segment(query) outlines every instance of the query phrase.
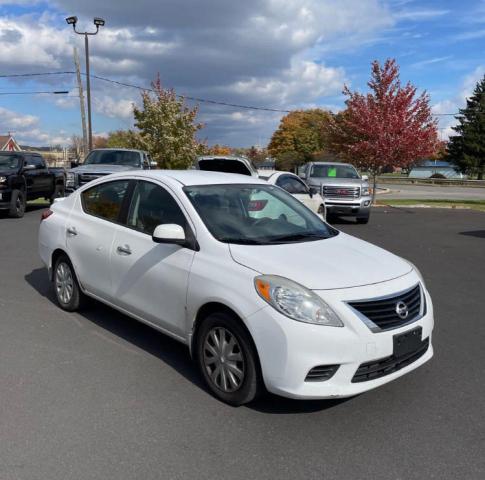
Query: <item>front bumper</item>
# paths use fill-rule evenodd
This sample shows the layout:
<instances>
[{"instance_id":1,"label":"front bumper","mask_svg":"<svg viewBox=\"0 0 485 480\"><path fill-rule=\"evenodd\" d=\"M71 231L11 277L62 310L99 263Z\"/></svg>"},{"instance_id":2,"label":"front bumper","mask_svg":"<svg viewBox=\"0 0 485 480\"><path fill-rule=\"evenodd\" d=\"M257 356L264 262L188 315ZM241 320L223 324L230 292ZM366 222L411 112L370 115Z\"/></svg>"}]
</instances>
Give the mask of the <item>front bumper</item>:
<instances>
[{"instance_id":1,"label":"front bumper","mask_svg":"<svg viewBox=\"0 0 485 480\"><path fill-rule=\"evenodd\" d=\"M318 292L340 317L344 323L345 327L330 327L307 324L288 319L269 306L257 312L246 319L252 333L260 359L265 385L270 392L291 398L314 399L349 397L380 386L408 373L428 361L433 355L431 336L434 324L432 303L428 293L424 289L427 305L427 312L422 318L403 327L377 333L373 333L345 302L358 298L372 298L401 291L419 282L418 276L413 272L403 277L380 284L341 290L330 290ZM394 335L412 330L417 327L422 327L422 340L429 338L429 347L423 355L412 363L399 370L376 379L359 382L351 382L361 364L392 356ZM324 381L305 381L310 370L320 365L339 365L338 371L329 379Z\"/></svg>"},{"instance_id":2,"label":"front bumper","mask_svg":"<svg viewBox=\"0 0 485 480\"><path fill-rule=\"evenodd\" d=\"M372 201L371 197L361 197L360 199L350 200L345 200L330 198L325 198L325 203L326 209L328 214L340 215L345 216L368 216L370 213L371 205Z\"/></svg>"},{"instance_id":3,"label":"front bumper","mask_svg":"<svg viewBox=\"0 0 485 480\"><path fill-rule=\"evenodd\" d=\"M7 209L10 207L11 193L11 189L9 188L0 188L0 209Z\"/></svg>"}]
</instances>

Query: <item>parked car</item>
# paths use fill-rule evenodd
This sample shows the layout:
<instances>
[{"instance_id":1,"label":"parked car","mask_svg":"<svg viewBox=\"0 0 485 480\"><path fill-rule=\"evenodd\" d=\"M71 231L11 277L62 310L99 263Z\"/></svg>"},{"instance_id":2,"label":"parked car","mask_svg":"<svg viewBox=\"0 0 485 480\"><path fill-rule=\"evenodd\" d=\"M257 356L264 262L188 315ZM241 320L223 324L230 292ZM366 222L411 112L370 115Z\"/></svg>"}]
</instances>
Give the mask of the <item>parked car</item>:
<instances>
[{"instance_id":1,"label":"parked car","mask_svg":"<svg viewBox=\"0 0 485 480\"><path fill-rule=\"evenodd\" d=\"M341 232L327 224L284 190L249 176L187 170L125 172L96 180L57 202L43 216L39 233L39 251L53 284L58 303L63 310L72 311L81 307L86 295L99 300L175 338L188 346L210 391L221 400L234 405L249 402L265 389L287 397L310 399L352 396L387 383L417 368L432 357L433 305L420 273L411 263L380 248ZM264 196L269 216L254 216L252 206Z\"/></svg>"},{"instance_id":2,"label":"parked car","mask_svg":"<svg viewBox=\"0 0 485 480\"><path fill-rule=\"evenodd\" d=\"M296 175L290 172L278 171L272 171L259 176L262 179L285 190L299 200L311 210L319 215L321 215L324 220L326 216L325 202L319 193L313 193L305 183Z\"/></svg>"},{"instance_id":3,"label":"parked car","mask_svg":"<svg viewBox=\"0 0 485 480\"><path fill-rule=\"evenodd\" d=\"M289 172L273 171L266 171L260 176L256 167L248 159L241 157L215 156L205 156L203 157L198 157L195 163L195 168L200 170L217 172L234 173L250 176L263 179L284 189L304 203L309 208L318 214L325 218L325 203L319 193L312 192L304 182L297 176Z\"/></svg>"},{"instance_id":4,"label":"parked car","mask_svg":"<svg viewBox=\"0 0 485 480\"><path fill-rule=\"evenodd\" d=\"M156 162L152 161L150 155L145 151L133 149L109 148L103 149L95 149L90 152L82 165L75 167L67 171L66 189L68 193L71 193L81 186L95 179L114 173L132 170L148 170L156 167Z\"/></svg>"},{"instance_id":5,"label":"parked car","mask_svg":"<svg viewBox=\"0 0 485 480\"><path fill-rule=\"evenodd\" d=\"M319 192L325 200L327 214L327 218L334 216L352 216L356 218L357 223L368 223L370 216L372 198L367 176L360 176L354 166L345 163L327 162L309 162L300 171L300 175L314 192Z\"/></svg>"},{"instance_id":6,"label":"parked car","mask_svg":"<svg viewBox=\"0 0 485 480\"><path fill-rule=\"evenodd\" d=\"M224 156L216 155L212 156L198 156L194 164L194 168L200 170L217 172L234 173L256 177L258 177L258 171L254 164L248 158L233 156Z\"/></svg>"},{"instance_id":7,"label":"parked car","mask_svg":"<svg viewBox=\"0 0 485 480\"><path fill-rule=\"evenodd\" d=\"M0 210L7 210L10 217L19 218L23 217L27 201L43 198L52 202L56 197L64 196L65 186L65 179L64 168L49 168L40 154L27 152L0 152Z\"/></svg>"}]
</instances>

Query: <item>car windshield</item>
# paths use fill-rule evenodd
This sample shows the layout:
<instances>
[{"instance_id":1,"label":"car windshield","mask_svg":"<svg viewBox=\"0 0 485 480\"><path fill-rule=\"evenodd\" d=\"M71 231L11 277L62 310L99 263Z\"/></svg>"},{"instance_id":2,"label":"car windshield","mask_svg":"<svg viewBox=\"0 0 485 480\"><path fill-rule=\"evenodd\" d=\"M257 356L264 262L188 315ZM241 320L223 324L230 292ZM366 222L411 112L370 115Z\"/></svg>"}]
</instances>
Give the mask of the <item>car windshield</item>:
<instances>
[{"instance_id":1,"label":"car windshield","mask_svg":"<svg viewBox=\"0 0 485 480\"><path fill-rule=\"evenodd\" d=\"M324 178L339 178L356 179L360 178L357 172L353 166L349 165L333 164L327 165L313 165L311 172L311 177Z\"/></svg>"},{"instance_id":2,"label":"car windshield","mask_svg":"<svg viewBox=\"0 0 485 480\"><path fill-rule=\"evenodd\" d=\"M93 150L85 160L84 165L122 165L139 167L141 164L141 157L139 152L119 150Z\"/></svg>"},{"instance_id":3,"label":"car windshield","mask_svg":"<svg viewBox=\"0 0 485 480\"><path fill-rule=\"evenodd\" d=\"M184 191L212 235L220 242L253 245L263 245L312 241L324 239L337 235L338 231L328 225L288 193L277 187L269 185L228 184L230 185L212 185L184 187Z\"/></svg>"},{"instance_id":4,"label":"car windshield","mask_svg":"<svg viewBox=\"0 0 485 480\"><path fill-rule=\"evenodd\" d=\"M18 155L0 155L0 170L13 170L17 169L20 165L20 159Z\"/></svg>"}]
</instances>

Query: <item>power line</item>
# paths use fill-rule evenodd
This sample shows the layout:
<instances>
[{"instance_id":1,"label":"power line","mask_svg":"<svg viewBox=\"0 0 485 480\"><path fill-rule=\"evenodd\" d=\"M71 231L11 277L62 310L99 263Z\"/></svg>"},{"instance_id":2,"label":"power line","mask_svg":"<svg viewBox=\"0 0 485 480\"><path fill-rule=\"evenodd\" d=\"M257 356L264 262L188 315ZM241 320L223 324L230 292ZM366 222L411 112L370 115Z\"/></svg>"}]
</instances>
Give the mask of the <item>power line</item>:
<instances>
[{"instance_id":1,"label":"power line","mask_svg":"<svg viewBox=\"0 0 485 480\"><path fill-rule=\"evenodd\" d=\"M246 105L220 101L198 97L194 97L185 95L177 95L178 98L191 100L197 102L244 109L280 113L290 113L291 110L273 108L250 105ZM21 74L8 74L0 75L0 78L36 77L38 76L73 75L77 73L74 71L62 71L60 72L25 73ZM156 92L151 88L143 87L138 85L127 83L91 74L90 78L118 85L143 91ZM433 116L453 116L462 115L460 111L455 113L432 113ZM86 73L81 73L81 75L86 76Z\"/></svg>"},{"instance_id":2,"label":"power line","mask_svg":"<svg viewBox=\"0 0 485 480\"><path fill-rule=\"evenodd\" d=\"M245 109L283 113L289 113L291 110L278 109L265 107L244 105L202 98L183 95L177 95L178 98L182 98L197 102L231 107ZM153 89L119 81L91 74L90 78L130 88L133 88L142 91L156 92ZM0 75L0 78L32 77L46 75L57 75L74 74L77 72L71 71L65 71L61 72L30 73L18 74L12 74ZM82 73L83 76L86 76L86 73Z\"/></svg>"},{"instance_id":3,"label":"power line","mask_svg":"<svg viewBox=\"0 0 485 480\"><path fill-rule=\"evenodd\" d=\"M66 95L70 92L68 91L18 91L16 92L0 92L0 95L28 95L45 94L62 95Z\"/></svg>"}]
</instances>

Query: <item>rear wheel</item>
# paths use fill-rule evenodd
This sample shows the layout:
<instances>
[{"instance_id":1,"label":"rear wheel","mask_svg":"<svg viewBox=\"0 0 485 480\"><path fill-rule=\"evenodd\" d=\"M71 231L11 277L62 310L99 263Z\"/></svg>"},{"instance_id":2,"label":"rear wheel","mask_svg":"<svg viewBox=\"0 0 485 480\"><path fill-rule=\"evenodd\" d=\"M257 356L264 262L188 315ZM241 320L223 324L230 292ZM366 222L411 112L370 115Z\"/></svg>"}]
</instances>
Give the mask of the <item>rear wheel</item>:
<instances>
[{"instance_id":1,"label":"rear wheel","mask_svg":"<svg viewBox=\"0 0 485 480\"><path fill-rule=\"evenodd\" d=\"M26 207L26 200L24 192L21 190L13 190L11 196L9 211L9 216L13 218L22 218L24 215Z\"/></svg>"},{"instance_id":2,"label":"rear wheel","mask_svg":"<svg viewBox=\"0 0 485 480\"><path fill-rule=\"evenodd\" d=\"M64 187L57 187L56 185L54 192L49 199L49 201L51 205L53 204L55 199L64 197L65 195Z\"/></svg>"},{"instance_id":3,"label":"rear wheel","mask_svg":"<svg viewBox=\"0 0 485 480\"><path fill-rule=\"evenodd\" d=\"M67 311L76 311L84 304L85 297L81 290L71 263L66 255L62 255L55 261L53 280L57 300L61 308Z\"/></svg>"},{"instance_id":4,"label":"rear wheel","mask_svg":"<svg viewBox=\"0 0 485 480\"><path fill-rule=\"evenodd\" d=\"M198 330L196 348L196 358L203 377L211 392L219 399L231 405L238 406L252 401L262 391L263 387L257 355L251 339L245 328L239 322L236 318L224 312L215 312L206 318Z\"/></svg>"}]
</instances>

